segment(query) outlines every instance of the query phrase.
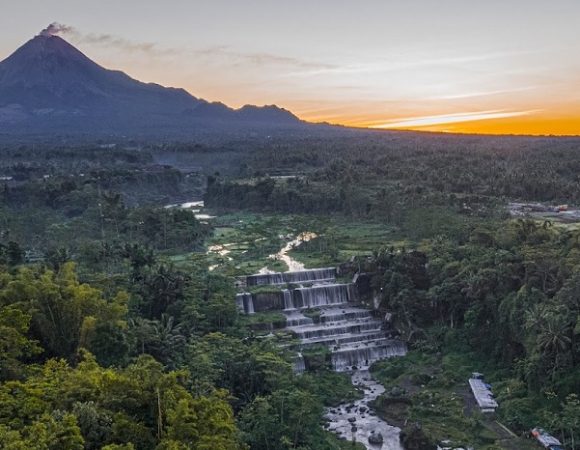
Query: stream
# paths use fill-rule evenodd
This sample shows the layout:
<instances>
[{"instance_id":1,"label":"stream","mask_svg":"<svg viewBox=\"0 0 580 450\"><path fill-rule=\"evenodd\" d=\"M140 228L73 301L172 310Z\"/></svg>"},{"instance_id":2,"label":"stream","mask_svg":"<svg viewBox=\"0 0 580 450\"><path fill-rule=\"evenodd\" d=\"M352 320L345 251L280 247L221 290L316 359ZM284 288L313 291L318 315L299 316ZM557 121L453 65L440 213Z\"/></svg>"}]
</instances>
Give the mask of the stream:
<instances>
[{"instance_id":1,"label":"stream","mask_svg":"<svg viewBox=\"0 0 580 450\"><path fill-rule=\"evenodd\" d=\"M385 392L385 388L373 378L368 370L357 370L352 373L351 378L353 385L358 386L363 392L363 398L351 403L346 403L334 408L329 408L324 416L328 421L328 430L349 441L354 440L363 445L369 450L403 450L400 441L400 429L390 425L376 415L368 404ZM287 253L301 244L317 237L316 233L304 232L289 242L276 254L269 257L283 261L288 267L288 271L299 271L305 269L304 265L290 257ZM377 444L369 443L369 438L374 435L377 437Z\"/></svg>"},{"instance_id":2,"label":"stream","mask_svg":"<svg viewBox=\"0 0 580 450\"><path fill-rule=\"evenodd\" d=\"M369 403L385 392L385 388L374 379L368 370L358 370L352 373L352 381L354 385L360 387L364 392L363 398L350 403L346 403L334 408L329 408L325 416L329 423L327 429L336 434L341 438L350 441L355 440L369 450L403 450L399 439L400 429L389 425L375 414L369 406ZM379 433L383 441L375 444L369 443L369 438L374 435L378 437Z\"/></svg>"},{"instance_id":3,"label":"stream","mask_svg":"<svg viewBox=\"0 0 580 450\"><path fill-rule=\"evenodd\" d=\"M289 252L303 243L312 240L318 236L312 232L302 232L294 239L288 242L278 253L270 255L269 258L275 260L280 260L286 264L289 272L300 271L306 270L304 264L297 261L288 255ZM259 273L263 274L272 272L267 267L263 267Z\"/></svg>"},{"instance_id":4,"label":"stream","mask_svg":"<svg viewBox=\"0 0 580 450\"><path fill-rule=\"evenodd\" d=\"M341 439L349 441L355 441L365 446L366 450L403 450L400 440L400 429L390 425L375 414L368 404L385 392L385 388L373 378L366 367L352 372L351 377L353 385L359 387L363 393L363 397L353 402L345 403L333 408L328 408L324 417L327 421L327 430L333 432ZM304 265L287 255L291 250L308 241L317 237L316 233L304 232L289 242L277 253L269 256L273 259L282 261L287 265L290 272L305 270ZM265 266L259 273L263 274L272 273ZM299 311L293 311L293 319L301 315ZM342 310L347 310L343 306Z\"/></svg>"}]
</instances>

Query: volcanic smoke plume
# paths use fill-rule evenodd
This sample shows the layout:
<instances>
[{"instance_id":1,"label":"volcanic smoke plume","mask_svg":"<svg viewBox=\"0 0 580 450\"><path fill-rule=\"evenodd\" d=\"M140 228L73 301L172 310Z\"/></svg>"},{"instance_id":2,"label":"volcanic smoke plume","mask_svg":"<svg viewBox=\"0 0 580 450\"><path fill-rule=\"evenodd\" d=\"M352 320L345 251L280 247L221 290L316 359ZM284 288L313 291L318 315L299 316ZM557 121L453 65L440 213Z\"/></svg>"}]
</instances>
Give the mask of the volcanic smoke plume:
<instances>
[{"instance_id":1,"label":"volcanic smoke plume","mask_svg":"<svg viewBox=\"0 0 580 450\"><path fill-rule=\"evenodd\" d=\"M82 33L73 26L65 25L57 22L53 22L40 32L39 36L47 37L56 36L67 35L78 43L102 45L112 47L116 47L129 52L139 51L147 53L156 52L155 44L146 42L133 42L124 38L109 34ZM163 54L170 53L170 50L163 49Z\"/></svg>"},{"instance_id":2,"label":"volcanic smoke plume","mask_svg":"<svg viewBox=\"0 0 580 450\"><path fill-rule=\"evenodd\" d=\"M48 37L68 33L73 31L73 27L68 26L57 22L53 22L40 32L38 35Z\"/></svg>"}]
</instances>

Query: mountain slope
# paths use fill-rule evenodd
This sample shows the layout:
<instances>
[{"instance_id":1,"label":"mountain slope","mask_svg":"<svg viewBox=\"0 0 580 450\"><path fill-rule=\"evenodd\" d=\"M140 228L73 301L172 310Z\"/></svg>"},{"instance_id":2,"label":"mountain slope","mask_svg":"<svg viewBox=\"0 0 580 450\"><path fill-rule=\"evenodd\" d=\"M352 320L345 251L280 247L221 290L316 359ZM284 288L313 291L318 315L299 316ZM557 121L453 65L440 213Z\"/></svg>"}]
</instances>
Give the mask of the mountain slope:
<instances>
[{"instance_id":1,"label":"mountain slope","mask_svg":"<svg viewBox=\"0 0 580 450\"><path fill-rule=\"evenodd\" d=\"M167 88L156 84L140 82L119 71L108 70L95 63L74 47L58 36L39 35L29 41L0 63L0 122L24 124L31 126L72 126L76 127L115 126L116 128L180 126L201 122L223 126L229 123L252 123L275 126L301 124L298 118L287 111L274 106L261 108L252 106L234 110L220 103L212 103L196 98L183 89Z\"/></svg>"}]
</instances>

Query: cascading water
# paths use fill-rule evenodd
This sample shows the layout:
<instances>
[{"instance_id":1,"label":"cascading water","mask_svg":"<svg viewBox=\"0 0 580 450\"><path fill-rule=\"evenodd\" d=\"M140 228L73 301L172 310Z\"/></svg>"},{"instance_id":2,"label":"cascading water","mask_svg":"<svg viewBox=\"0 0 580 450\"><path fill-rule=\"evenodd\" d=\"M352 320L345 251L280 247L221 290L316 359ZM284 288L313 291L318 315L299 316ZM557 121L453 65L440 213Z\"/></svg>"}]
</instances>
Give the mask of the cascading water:
<instances>
[{"instance_id":1,"label":"cascading water","mask_svg":"<svg viewBox=\"0 0 580 450\"><path fill-rule=\"evenodd\" d=\"M275 285L284 284L285 282L283 278L281 273L268 273L264 274L260 274L250 275L246 277L246 283L248 286L269 285Z\"/></svg>"},{"instance_id":2,"label":"cascading water","mask_svg":"<svg viewBox=\"0 0 580 450\"><path fill-rule=\"evenodd\" d=\"M358 334L370 331L375 331L379 332L381 327L381 321L369 321L360 323L354 322L346 322L330 326L330 325L298 327L293 330L300 339L321 338L329 336Z\"/></svg>"},{"instance_id":3,"label":"cascading water","mask_svg":"<svg viewBox=\"0 0 580 450\"><path fill-rule=\"evenodd\" d=\"M328 285L317 285L307 288L299 288L294 290L294 303L297 308L315 308L323 306L347 304L351 299L349 284L330 284Z\"/></svg>"},{"instance_id":4,"label":"cascading water","mask_svg":"<svg viewBox=\"0 0 580 450\"><path fill-rule=\"evenodd\" d=\"M286 316L286 327L293 327L305 325L313 324L313 319L305 316L298 310L285 310L284 313Z\"/></svg>"},{"instance_id":5,"label":"cascading water","mask_svg":"<svg viewBox=\"0 0 580 450\"><path fill-rule=\"evenodd\" d=\"M328 422L327 429L335 433L342 439L349 441L355 441L364 445L367 450L403 450L400 440L400 429L389 425L375 414L370 414L371 409L370 403L384 393L385 389L382 385L375 381L367 370L357 370L352 375L353 384L362 388L364 394L363 398L351 403L341 405L337 407L328 409L325 418ZM373 435L377 436L381 434L382 444L371 444L368 439Z\"/></svg>"},{"instance_id":6,"label":"cascading water","mask_svg":"<svg viewBox=\"0 0 580 450\"><path fill-rule=\"evenodd\" d=\"M254 314L255 312L254 310L253 299L251 295L250 295L248 296L247 297L247 301L245 305L245 308L248 314Z\"/></svg>"},{"instance_id":7,"label":"cascading water","mask_svg":"<svg viewBox=\"0 0 580 450\"><path fill-rule=\"evenodd\" d=\"M364 309L356 309L350 308L347 310L343 309L336 313L334 309L323 310L320 315L320 323L330 323L345 320L351 320L370 319L372 316L371 311Z\"/></svg>"},{"instance_id":8,"label":"cascading water","mask_svg":"<svg viewBox=\"0 0 580 450\"><path fill-rule=\"evenodd\" d=\"M269 285L280 286L286 284L314 284L309 287L282 290L269 294L266 300L258 298L261 294L240 293L235 299L239 309L251 315L256 305L257 310L280 310L286 317L286 327L295 334L301 343L289 345L299 351L294 361L294 371L301 374L308 369L308 359L301 352L312 346L324 345L330 350L332 367L337 371L352 371L353 383L364 388L364 397L353 404L349 404L329 409L325 417L329 422L328 429L348 440L355 439L368 449L401 450L398 428L392 427L375 415L368 414L368 404L384 391L383 387L372 379L367 367L379 360L396 356L403 356L406 352L406 345L400 341L388 338L381 319L374 317L371 310L355 306L358 299L355 284L336 284L336 268L323 268L280 273L256 274L247 277L247 286ZM374 446L367 441L372 433L380 433L385 443L381 446ZM305 312L312 309L316 320L306 316Z\"/></svg>"},{"instance_id":9,"label":"cascading water","mask_svg":"<svg viewBox=\"0 0 580 450\"><path fill-rule=\"evenodd\" d=\"M298 353L294 361L294 369L296 373L301 373L305 372L306 368L305 367L305 363L304 358L301 353Z\"/></svg>"},{"instance_id":10,"label":"cascading water","mask_svg":"<svg viewBox=\"0 0 580 450\"><path fill-rule=\"evenodd\" d=\"M355 368L368 368L372 363L380 360L396 356L404 356L407 351L406 346L401 341L393 340L388 340L384 338L366 342L354 342L338 349L332 353L332 362L333 366L336 371L343 371Z\"/></svg>"},{"instance_id":11,"label":"cascading water","mask_svg":"<svg viewBox=\"0 0 580 450\"><path fill-rule=\"evenodd\" d=\"M334 281L336 278L336 268L320 268L318 269L308 269L300 271L290 272L286 272L282 273L284 281L287 283L292 283L294 284L311 282L316 281Z\"/></svg>"},{"instance_id":12,"label":"cascading water","mask_svg":"<svg viewBox=\"0 0 580 450\"><path fill-rule=\"evenodd\" d=\"M290 291L286 289L285 288L282 292L284 300L284 309L287 310L293 310L295 309L293 299L293 297Z\"/></svg>"},{"instance_id":13,"label":"cascading water","mask_svg":"<svg viewBox=\"0 0 580 450\"><path fill-rule=\"evenodd\" d=\"M278 273L280 272L254 274L246 277L246 283L248 286L269 285L294 284L311 282L334 281L336 277L336 268L322 268L320 269L308 269L299 271Z\"/></svg>"},{"instance_id":14,"label":"cascading water","mask_svg":"<svg viewBox=\"0 0 580 450\"><path fill-rule=\"evenodd\" d=\"M237 294L235 299L236 305L239 311L243 313L245 313L245 309L244 305L243 296L245 294L239 294L241 293Z\"/></svg>"},{"instance_id":15,"label":"cascading water","mask_svg":"<svg viewBox=\"0 0 580 450\"><path fill-rule=\"evenodd\" d=\"M240 293L236 295L236 304L239 310L247 314L253 314L255 313L252 294L250 293Z\"/></svg>"}]
</instances>

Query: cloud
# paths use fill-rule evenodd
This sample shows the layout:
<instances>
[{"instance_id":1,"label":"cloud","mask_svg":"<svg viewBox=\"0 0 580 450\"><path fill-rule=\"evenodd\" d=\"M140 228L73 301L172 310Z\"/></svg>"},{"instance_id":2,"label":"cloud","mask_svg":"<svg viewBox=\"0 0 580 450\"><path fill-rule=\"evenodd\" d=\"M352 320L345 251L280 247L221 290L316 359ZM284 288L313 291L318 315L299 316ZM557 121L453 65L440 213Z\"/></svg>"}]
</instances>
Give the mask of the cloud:
<instances>
[{"instance_id":1,"label":"cloud","mask_svg":"<svg viewBox=\"0 0 580 450\"><path fill-rule=\"evenodd\" d=\"M117 36L109 34L94 34L96 33L82 34L75 30L76 41L81 44L88 44L113 47L129 52L160 53L170 53L174 50L158 49L154 43L146 42L136 42Z\"/></svg>"},{"instance_id":2,"label":"cloud","mask_svg":"<svg viewBox=\"0 0 580 450\"><path fill-rule=\"evenodd\" d=\"M514 111L510 112L502 110L493 110L487 111L467 112L443 115L425 116L413 117L401 119L395 119L379 124L372 125L371 128L388 129L403 129L427 127L435 125L459 123L495 119L500 119L523 116L532 115L542 110Z\"/></svg>"},{"instance_id":3,"label":"cloud","mask_svg":"<svg viewBox=\"0 0 580 450\"><path fill-rule=\"evenodd\" d=\"M234 50L229 46L216 46L203 49L194 49L160 48L153 42L136 42L116 35L104 33L84 33L72 26L61 24L53 21L48 27L41 31L40 35L46 36L67 35L77 44L83 44L117 48L122 51L131 53L138 52L167 55L172 54L192 54L210 59L219 59L235 66L246 65L259 66L285 66L303 69L329 70L337 66L304 60L297 58L263 52L246 52Z\"/></svg>"},{"instance_id":4,"label":"cloud","mask_svg":"<svg viewBox=\"0 0 580 450\"><path fill-rule=\"evenodd\" d=\"M361 63L346 65L330 65L313 70L309 70L293 73L288 75L308 77L311 76L328 75L384 73L401 70L416 68L443 66L458 66L462 67L463 64L488 61L498 59L509 58L521 55L533 54L539 52L525 51L520 51L516 52L498 52L474 55L434 58L418 58L414 60L395 60L379 59L373 62L367 63Z\"/></svg>"},{"instance_id":5,"label":"cloud","mask_svg":"<svg viewBox=\"0 0 580 450\"><path fill-rule=\"evenodd\" d=\"M162 53L171 53L173 50L164 50L157 48L154 43L144 42L136 42L117 36L109 34L91 33L83 33L74 27L56 22L53 22L40 32L39 35L44 36L70 36L72 40L79 44L90 44L117 48L127 52Z\"/></svg>"},{"instance_id":6,"label":"cloud","mask_svg":"<svg viewBox=\"0 0 580 450\"><path fill-rule=\"evenodd\" d=\"M229 46L216 46L203 49L194 50L195 55L206 57L212 59L220 59L225 61L234 65L273 66L288 66L305 69L330 70L338 66L324 63L309 61L297 58L280 55L264 52L246 52L234 50Z\"/></svg>"},{"instance_id":7,"label":"cloud","mask_svg":"<svg viewBox=\"0 0 580 450\"><path fill-rule=\"evenodd\" d=\"M518 88L497 90L485 91L473 92L469 92L457 94L435 96L427 98L429 100L450 100L472 98L478 97L493 96L503 94L523 92L532 90L537 89L537 86L530 86Z\"/></svg>"}]
</instances>

